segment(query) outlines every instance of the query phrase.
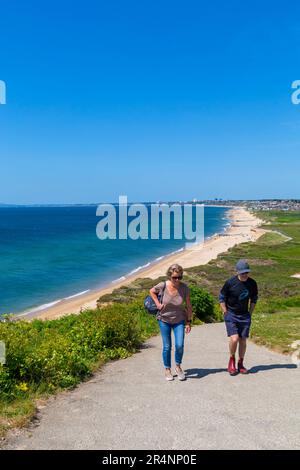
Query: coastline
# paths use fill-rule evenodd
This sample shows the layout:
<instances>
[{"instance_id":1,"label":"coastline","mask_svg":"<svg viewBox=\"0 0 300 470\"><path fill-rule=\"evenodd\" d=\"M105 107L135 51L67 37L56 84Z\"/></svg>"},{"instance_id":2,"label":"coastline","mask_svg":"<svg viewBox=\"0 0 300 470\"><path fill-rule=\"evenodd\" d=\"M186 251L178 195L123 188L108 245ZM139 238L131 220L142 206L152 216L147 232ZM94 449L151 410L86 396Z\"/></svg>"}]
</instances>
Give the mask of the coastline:
<instances>
[{"instance_id":1,"label":"coastline","mask_svg":"<svg viewBox=\"0 0 300 470\"><path fill-rule=\"evenodd\" d=\"M110 293L115 289L129 284L138 278L144 278L146 277L155 279L160 276L165 275L168 267L175 262L186 268L204 264L217 257L220 253L225 252L230 248L237 244L249 241L256 241L265 231L258 226L263 222L242 207L228 207L229 211L230 227L223 233L217 234L206 240L202 243L191 248L185 249L165 256L159 261L151 263L149 266L139 270L137 272L110 283L100 289L85 291L81 294L77 294L68 298L57 301L49 304L47 308L33 310L15 315L15 319L21 318L27 320L35 318L44 319L54 319L64 315L74 313L78 314L80 311L91 308L96 308L97 299L102 295Z\"/></svg>"}]
</instances>

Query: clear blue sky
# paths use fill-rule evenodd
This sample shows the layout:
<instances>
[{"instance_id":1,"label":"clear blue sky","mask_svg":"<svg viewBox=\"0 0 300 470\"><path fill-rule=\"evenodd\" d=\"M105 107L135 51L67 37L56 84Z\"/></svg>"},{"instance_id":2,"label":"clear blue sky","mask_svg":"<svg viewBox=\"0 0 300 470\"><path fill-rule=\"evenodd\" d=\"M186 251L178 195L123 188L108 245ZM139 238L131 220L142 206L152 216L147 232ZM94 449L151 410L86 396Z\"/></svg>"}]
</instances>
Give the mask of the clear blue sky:
<instances>
[{"instance_id":1,"label":"clear blue sky","mask_svg":"<svg viewBox=\"0 0 300 470\"><path fill-rule=\"evenodd\" d=\"M203 198L262 198L299 197L300 153L300 107L291 103L291 83L300 78L300 7L297 2L251 1L145 1L139 0L31 1L11 1L0 4L0 79L7 83L7 105L0 105L0 148L1 172L0 203L84 203L117 200L120 194L125 194L133 201Z\"/></svg>"}]
</instances>

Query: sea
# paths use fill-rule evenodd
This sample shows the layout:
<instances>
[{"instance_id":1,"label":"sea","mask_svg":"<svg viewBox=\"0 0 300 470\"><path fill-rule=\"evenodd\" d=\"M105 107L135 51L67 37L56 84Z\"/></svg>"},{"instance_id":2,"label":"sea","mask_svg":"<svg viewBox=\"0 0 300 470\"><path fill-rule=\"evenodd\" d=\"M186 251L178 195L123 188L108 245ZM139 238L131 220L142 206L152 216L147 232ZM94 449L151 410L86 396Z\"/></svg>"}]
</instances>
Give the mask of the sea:
<instances>
[{"instance_id":1,"label":"sea","mask_svg":"<svg viewBox=\"0 0 300 470\"><path fill-rule=\"evenodd\" d=\"M0 208L0 315L11 313L15 314L35 310L42 310L55 304L63 299L74 298L90 291L110 285L140 271L168 255L181 252L185 248L186 238L177 239L172 231L174 227L171 222L170 239L162 239L161 234L158 239L103 239L98 238L96 229L100 219L96 212L98 205L76 205L72 206L4 206ZM204 235L205 239L226 231L230 225L229 209L225 207L204 206ZM117 224L118 229L118 208L115 204ZM151 203L144 203L149 211Z\"/></svg>"}]
</instances>

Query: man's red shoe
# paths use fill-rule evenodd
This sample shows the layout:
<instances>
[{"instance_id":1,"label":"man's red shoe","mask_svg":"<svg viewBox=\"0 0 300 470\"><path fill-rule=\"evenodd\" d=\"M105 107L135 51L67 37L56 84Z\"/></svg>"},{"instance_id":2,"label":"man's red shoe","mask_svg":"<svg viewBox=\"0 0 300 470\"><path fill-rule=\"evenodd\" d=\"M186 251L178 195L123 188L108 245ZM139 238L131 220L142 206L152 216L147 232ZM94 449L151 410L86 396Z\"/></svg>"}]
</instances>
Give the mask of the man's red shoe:
<instances>
[{"instance_id":1,"label":"man's red shoe","mask_svg":"<svg viewBox=\"0 0 300 470\"><path fill-rule=\"evenodd\" d=\"M248 374L248 370L244 367L243 363L243 359L239 359L238 364L238 372L242 374Z\"/></svg>"},{"instance_id":2,"label":"man's red shoe","mask_svg":"<svg viewBox=\"0 0 300 470\"><path fill-rule=\"evenodd\" d=\"M235 364L235 358L231 356L228 364L228 371L230 375L235 375L237 374L237 370Z\"/></svg>"}]
</instances>

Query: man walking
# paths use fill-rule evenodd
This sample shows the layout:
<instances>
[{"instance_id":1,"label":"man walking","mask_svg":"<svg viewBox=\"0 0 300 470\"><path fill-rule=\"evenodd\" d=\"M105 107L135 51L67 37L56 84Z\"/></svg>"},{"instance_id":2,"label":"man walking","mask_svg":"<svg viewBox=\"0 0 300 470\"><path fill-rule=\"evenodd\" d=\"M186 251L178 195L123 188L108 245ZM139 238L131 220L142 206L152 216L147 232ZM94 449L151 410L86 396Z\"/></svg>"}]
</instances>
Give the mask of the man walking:
<instances>
[{"instance_id":1,"label":"man walking","mask_svg":"<svg viewBox=\"0 0 300 470\"><path fill-rule=\"evenodd\" d=\"M228 365L228 371L230 375L235 375L239 372L246 375L248 372L243 363L246 350L246 343L249 333L251 322L251 316L254 310L258 296L258 290L256 281L249 277L250 267L246 260L240 259L236 265L237 274L226 281L220 292L219 299L224 316L229 343L230 358ZM238 346L239 356L238 367L236 370L235 355ZM250 309L249 307L250 300Z\"/></svg>"}]
</instances>

